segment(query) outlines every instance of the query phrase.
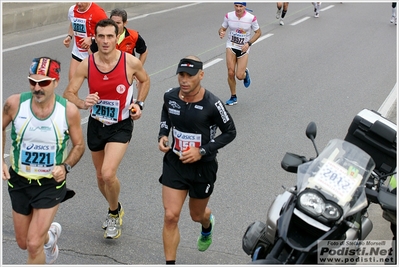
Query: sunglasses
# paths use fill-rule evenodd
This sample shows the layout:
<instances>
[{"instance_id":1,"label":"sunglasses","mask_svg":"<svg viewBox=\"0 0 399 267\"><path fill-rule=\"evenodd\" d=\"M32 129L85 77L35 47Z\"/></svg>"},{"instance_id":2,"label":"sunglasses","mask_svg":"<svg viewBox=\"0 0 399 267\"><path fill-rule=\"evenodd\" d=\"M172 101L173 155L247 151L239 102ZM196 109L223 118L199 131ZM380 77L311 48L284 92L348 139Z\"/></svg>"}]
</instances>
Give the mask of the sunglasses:
<instances>
[{"instance_id":1,"label":"sunglasses","mask_svg":"<svg viewBox=\"0 0 399 267\"><path fill-rule=\"evenodd\" d=\"M40 87L46 87L50 85L53 80L54 82L55 78L47 78L40 80L36 80L30 77L28 77L28 78L30 85L34 87L37 83L39 86Z\"/></svg>"}]
</instances>

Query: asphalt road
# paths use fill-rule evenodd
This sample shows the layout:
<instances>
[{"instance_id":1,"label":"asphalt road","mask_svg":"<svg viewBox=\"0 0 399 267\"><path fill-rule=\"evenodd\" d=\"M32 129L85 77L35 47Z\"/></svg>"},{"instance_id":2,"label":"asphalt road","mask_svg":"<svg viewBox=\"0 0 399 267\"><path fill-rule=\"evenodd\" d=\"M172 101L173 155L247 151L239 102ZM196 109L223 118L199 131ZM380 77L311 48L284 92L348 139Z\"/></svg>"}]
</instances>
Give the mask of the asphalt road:
<instances>
[{"instance_id":1,"label":"asphalt road","mask_svg":"<svg viewBox=\"0 0 399 267\"><path fill-rule=\"evenodd\" d=\"M397 82L397 28L390 23L390 3L323 3L319 19L313 17L313 7L310 3L291 3L285 19L285 26L280 26L275 18L276 4L272 3L248 3L248 8L253 9L263 32L262 39L252 46L248 65L253 83L248 89L238 82L238 105L228 108L236 123L238 135L232 143L220 150L218 178L210 203L217 222L212 246L205 253L197 252L196 241L200 226L191 221L186 204L183 210L180 223L181 240L177 260L177 264L247 264L251 259L242 251L241 240L247 226L255 220L265 220L267 209L275 197L283 191L282 186L288 187L294 184L295 176L284 172L279 165L285 151L311 156L316 155L312 145L305 135L306 124L314 120L319 128L316 140L320 150L331 138L343 138L354 116L364 108L378 110ZM76 191L76 196L61 205L56 219L64 227L59 241L60 253L57 264L145 265L164 264L162 241L163 210L161 198L161 186L158 181L161 172L162 154L157 147L157 138L162 96L168 88L177 86L176 67L179 60L186 55L195 54L207 63L202 84L217 95L224 101L229 98L225 60L225 40L220 40L217 33L226 12L234 10L232 3L144 3L132 9L126 9L131 20L127 26L138 30L149 46L149 54L145 67L151 78L151 87L142 118L136 122L132 141L118 172L121 185L120 199L125 209L123 232L119 240L104 240L101 225L106 215L107 205L97 188L96 180L88 148L82 159L68 177L68 186ZM61 44L69 25L61 23L3 36L3 100L11 94L29 90L26 78L32 58L45 55L56 58L62 62L62 74L57 93L62 94L67 85L70 51ZM5 181L3 184L2 265L25 264L27 254L18 248L14 238L10 202ZM369 239L388 240L392 237L378 207L372 207L370 215L375 227ZM87 111L82 111L83 132L86 132ZM83 85L80 93L82 98L87 95L87 85ZM10 141L8 136L5 151L9 151Z\"/></svg>"}]
</instances>

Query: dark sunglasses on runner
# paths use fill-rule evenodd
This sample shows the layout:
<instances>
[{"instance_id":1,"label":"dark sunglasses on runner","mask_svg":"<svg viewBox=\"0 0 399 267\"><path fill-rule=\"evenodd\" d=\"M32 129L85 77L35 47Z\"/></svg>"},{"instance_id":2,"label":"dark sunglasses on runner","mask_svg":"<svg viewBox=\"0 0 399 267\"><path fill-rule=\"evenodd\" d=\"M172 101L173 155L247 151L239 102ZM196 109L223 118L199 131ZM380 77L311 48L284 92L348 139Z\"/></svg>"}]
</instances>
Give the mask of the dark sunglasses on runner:
<instances>
[{"instance_id":1,"label":"dark sunglasses on runner","mask_svg":"<svg viewBox=\"0 0 399 267\"><path fill-rule=\"evenodd\" d=\"M28 78L30 85L34 87L37 83L39 86L40 87L46 87L50 85L53 80L54 82L55 78L47 78L40 80L36 80L30 77L28 77Z\"/></svg>"}]
</instances>

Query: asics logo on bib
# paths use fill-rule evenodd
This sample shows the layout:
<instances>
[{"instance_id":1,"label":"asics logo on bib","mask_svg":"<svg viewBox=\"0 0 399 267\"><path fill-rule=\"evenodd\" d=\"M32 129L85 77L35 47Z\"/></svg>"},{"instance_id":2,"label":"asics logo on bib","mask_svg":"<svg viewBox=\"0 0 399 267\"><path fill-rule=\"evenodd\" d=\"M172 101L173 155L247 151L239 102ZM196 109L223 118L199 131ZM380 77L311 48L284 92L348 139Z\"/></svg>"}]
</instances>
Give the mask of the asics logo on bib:
<instances>
[{"instance_id":1,"label":"asics logo on bib","mask_svg":"<svg viewBox=\"0 0 399 267\"><path fill-rule=\"evenodd\" d=\"M49 150L49 146L37 145L33 148L36 150Z\"/></svg>"},{"instance_id":2,"label":"asics logo on bib","mask_svg":"<svg viewBox=\"0 0 399 267\"><path fill-rule=\"evenodd\" d=\"M177 133L177 137L180 139L189 140L196 140L195 136L182 134L183 133L179 133L178 135Z\"/></svg>"},{"instance_id":3,"label":"asics logo on bib","mask_svg":"<svg viewBox=\"0 0 399 267\"><path fill-rule=\"evenodd\" d=\"M73 18L73 22L76 23L84 23L87 21L85 19L75 18Z\"/></svg>"},{"instance_id":4,"label":"asics logo on bib","mask_svg":"<svg viewBox=\"0 0 399 267\"><path fill-rule=\"evenodd\" d=\"M114 106L115 104L116 103L109 101L101 100L97 103L100 104L102 104L110 106Z\"/></svg>"},{"instance_id":5,"label":"asics logo on bib","mask_svg":"<svg viewBox=\"0 0 399 267\"><path fill-rule=\"evenodd\" d=\"M48 145L37 145L33 144L31 145L30 145L25 149L30 150L32 149L37 150L49 150L50 148L50 146Z\"/></svg>"}]
</instances>

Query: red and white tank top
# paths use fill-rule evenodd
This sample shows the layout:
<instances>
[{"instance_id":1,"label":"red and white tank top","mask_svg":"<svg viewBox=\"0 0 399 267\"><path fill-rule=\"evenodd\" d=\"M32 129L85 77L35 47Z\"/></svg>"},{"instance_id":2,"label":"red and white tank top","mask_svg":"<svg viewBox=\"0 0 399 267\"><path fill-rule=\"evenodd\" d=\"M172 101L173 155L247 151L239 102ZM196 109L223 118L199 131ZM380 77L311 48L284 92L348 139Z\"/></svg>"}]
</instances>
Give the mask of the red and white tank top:
<instances>
[{"instance_id":1,"label":"red and white tank top","mask_svg":"<svg viewBox=\"0 0 399 267\"><path fill-rule=\"evenodd\" d=\"M107 125L113 124L128 118L130 117L129 105L133 102L133 83L129 83L126 70L126 53L121 51L120 57L115 67L110 71L105 73L100 71L95 63L94 54L89 55L88 70L88 85L90 94L98 92L99 97L100 99L98 103L92 107L90 111L91 117L98 120Z\"/></svg>"}]
</instances>

